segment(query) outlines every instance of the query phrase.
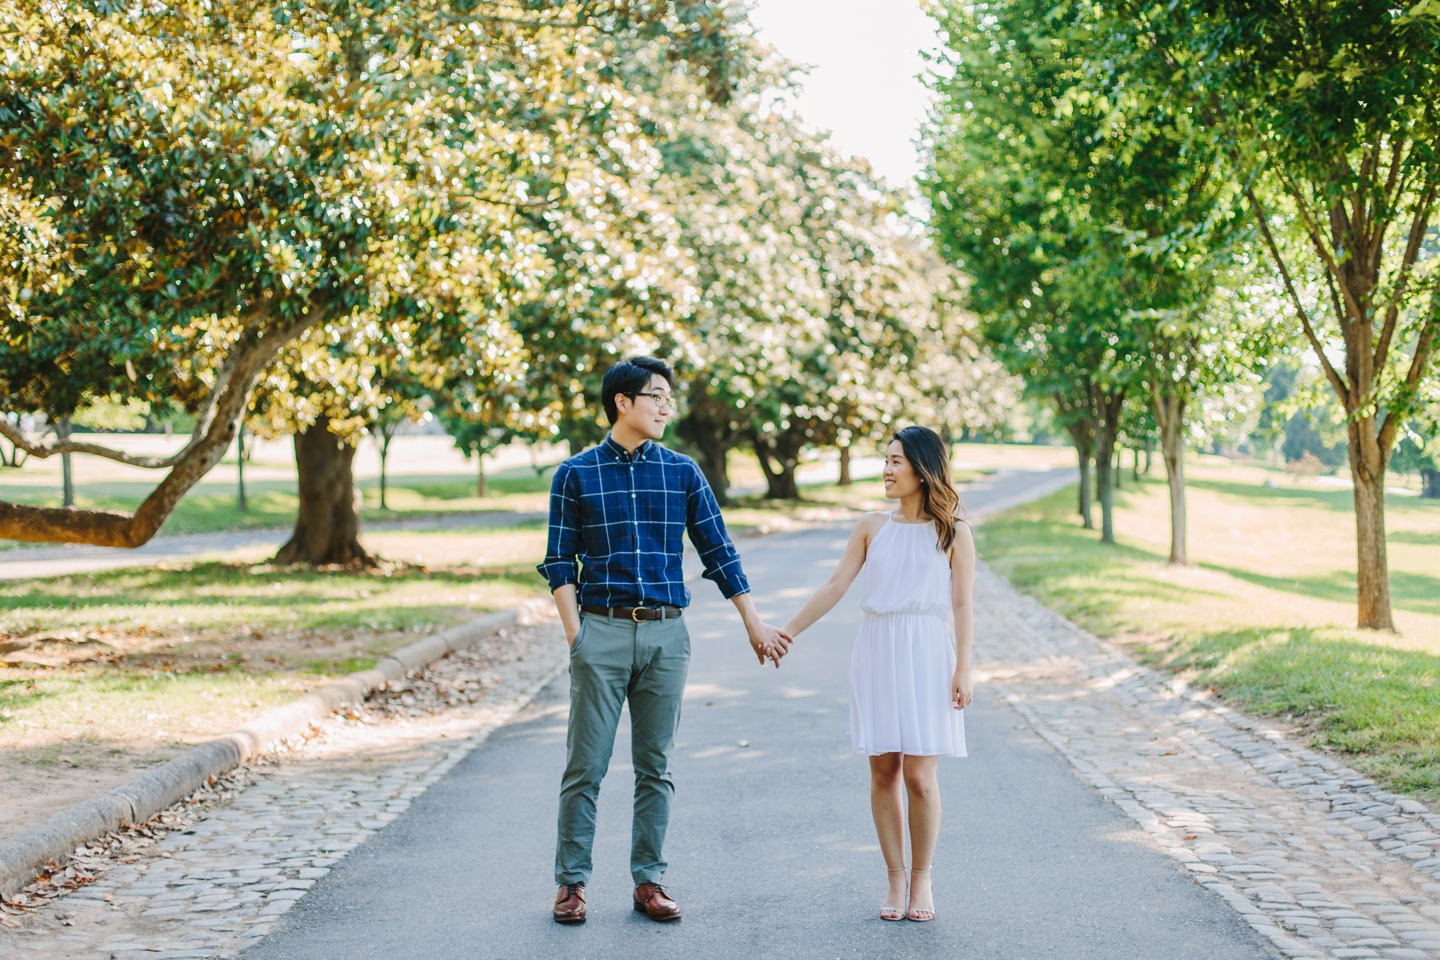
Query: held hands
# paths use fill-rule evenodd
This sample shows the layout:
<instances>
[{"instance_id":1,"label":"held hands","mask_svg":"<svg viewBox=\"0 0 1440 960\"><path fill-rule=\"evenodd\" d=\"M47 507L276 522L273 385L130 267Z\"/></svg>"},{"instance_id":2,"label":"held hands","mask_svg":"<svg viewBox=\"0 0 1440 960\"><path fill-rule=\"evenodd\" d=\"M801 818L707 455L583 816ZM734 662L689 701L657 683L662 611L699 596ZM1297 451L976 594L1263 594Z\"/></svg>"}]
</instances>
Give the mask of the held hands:
<instances>
[{"instance_id":1,"label":"held hands","mask_svg":"<svg viewBox=\"0 0 1440 960\"><path fill-rule=\"evenodd\" d=\"M950 695L953 708L957 710L962 710L973 702L973 689L970 671L964 667L955 671L950 681Z\"/></svg>"},{"instance_id":2,"label":"held hands","mask_svg":"<svg viewBox=\"0 0 1440 960\"><path fill-rule=\"evenodd\" d=\"M777 669L781 658L787 653L794 638L789 634L762 621L758 621L752 625L747 626L750 643L762 667L767 658L774 662Z\"/></svg>"}]
</instances>

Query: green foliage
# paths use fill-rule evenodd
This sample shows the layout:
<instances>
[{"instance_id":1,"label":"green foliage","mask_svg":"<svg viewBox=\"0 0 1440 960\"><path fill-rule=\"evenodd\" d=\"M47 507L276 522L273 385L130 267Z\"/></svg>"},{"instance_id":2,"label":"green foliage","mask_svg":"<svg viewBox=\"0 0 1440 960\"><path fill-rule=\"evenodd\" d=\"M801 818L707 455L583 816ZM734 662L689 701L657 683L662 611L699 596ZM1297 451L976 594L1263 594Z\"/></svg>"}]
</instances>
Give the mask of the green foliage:
<instances>
[{"instance_id":1,"label":"green foliage","mask_svg":"<svg viewBox=\"0 0 1440 960\"><path fill-rule=\"evenodd\" d=\"M1003 376L984 384L985 374L996 372L980 353L958 306L958 277L925 247L904 210L908 198L877 180L865 162L845 158L824 140L808 133L790 111L787 65L764 60L730 105L678 112L657 145L664 162L660 186L673 205L692 287L687 350L676 359L691 378L678 434L694 448L717 488L723 479L724 451L740 442L754 446L772 480L772 493L793 494L793 471L801 445L844 446L879 438L903 417L954 429L993 426L1006 386Z\"/></svg>"},{"instance_id":2,"label":"green foliage","mask_svg":"<svg viewBox=\"0 0 1440 960\"><path fill-rule=\"evenodd\" d=\"M138 431L146 426L150 412L148 405L133 397L107 397L98 399L76 412L72 419L74 428L101 431Z\"/></svg>"},{"instance_id":3,"label":"green foliage","mask_svg":"<svg viewBox=\"0 0 1440 960\"><path fill-rule=\"evenodd\" d=\"M1063 421L1096 414L1090 391L1183 389L1188 395L1235 380L1262 354L1215 291L1237 267L1235 186L1219 173L1215 154L1190 136L1192 121L1152 88L1131 87L1114 97L1105 77L1103 26L1085 6L1010 0L996 4L943 3L933 10L948 41L932 81L939 96L928 128L935 155L925 185L935 210L933 221L942 251L973 278L968 294L1005 366L1024 377L1029 393L1055 399ZM1143 414L1131 429L1144 433Z\"/></svg>"}]
</instances>

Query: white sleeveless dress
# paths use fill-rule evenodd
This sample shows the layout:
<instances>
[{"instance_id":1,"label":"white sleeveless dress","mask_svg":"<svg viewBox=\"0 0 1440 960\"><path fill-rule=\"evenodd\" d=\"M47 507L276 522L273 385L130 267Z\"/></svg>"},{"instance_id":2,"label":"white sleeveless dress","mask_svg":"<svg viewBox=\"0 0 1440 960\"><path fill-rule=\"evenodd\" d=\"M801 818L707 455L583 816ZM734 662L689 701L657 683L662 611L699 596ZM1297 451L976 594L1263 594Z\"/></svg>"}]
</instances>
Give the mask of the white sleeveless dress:
<instances>
[{"instance_id":1,"label":"white sleeveless dress","mask_svg":"<svg viewBox=\"0 0 1440 960\"><path fill-rule=\"evenodd\" d=\"M851 731L853 752L870 755L898 752L911 755L966 756L963 711L952 709L949 683L957 662L950 622L950 568L947 556L940 551L934 523L904 523L889 518L870 542L864 570L863 619L851 657Z\"/></svg>"}]
</instances>

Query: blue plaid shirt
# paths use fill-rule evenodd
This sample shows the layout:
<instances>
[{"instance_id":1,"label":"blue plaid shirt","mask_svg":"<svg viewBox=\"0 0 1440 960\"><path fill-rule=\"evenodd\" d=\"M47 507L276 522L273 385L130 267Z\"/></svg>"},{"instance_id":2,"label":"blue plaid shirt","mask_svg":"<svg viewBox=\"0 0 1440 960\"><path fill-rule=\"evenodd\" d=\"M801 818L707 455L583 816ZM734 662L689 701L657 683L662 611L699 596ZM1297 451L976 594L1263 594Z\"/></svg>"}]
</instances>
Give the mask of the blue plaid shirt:
<instances>
[{"instance_id":1,"label":"blue plaid shirt","mask_svg":"<svg viewBox=\"0 0 1440 960\"><path fill-rule=\"evenodd\" d=\"M632 455L608 437L602 444L563 461L554 476L550 498L547 554L538 569L554 590L566 584L578 584L579 605L613 607L668 605L685 608L691 598L682 573L683 533L687 531L704 567L703 576L717 583L726 599L750 591L737 552L729 538L713 492L694 460L648 441Z\"/></svg>"}]
</instances>

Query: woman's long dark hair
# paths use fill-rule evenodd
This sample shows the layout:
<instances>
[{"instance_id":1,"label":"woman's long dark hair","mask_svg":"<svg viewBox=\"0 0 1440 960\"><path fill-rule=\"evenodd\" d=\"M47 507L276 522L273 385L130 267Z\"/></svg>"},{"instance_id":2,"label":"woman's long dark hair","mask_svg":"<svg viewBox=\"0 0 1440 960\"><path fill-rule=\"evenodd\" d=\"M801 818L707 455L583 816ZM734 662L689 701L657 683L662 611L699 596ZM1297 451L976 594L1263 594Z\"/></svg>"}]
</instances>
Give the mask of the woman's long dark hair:
<instances>
[{"instance_id":1,"label":"woman's long dark hair","mask_svg":"<svg viewBox=\"0 0 1440 960\"><path fill-rule=\"evenodd\" d=\"M923 512L934 521L942 552L948 553L953 543L957 524L964 509L962 500L951 479L949 449L942 439L934 430L921 426L909 426L898 431L893 438L901 443L904 455L921 480Z\"/></svg>"}]
</instances>

